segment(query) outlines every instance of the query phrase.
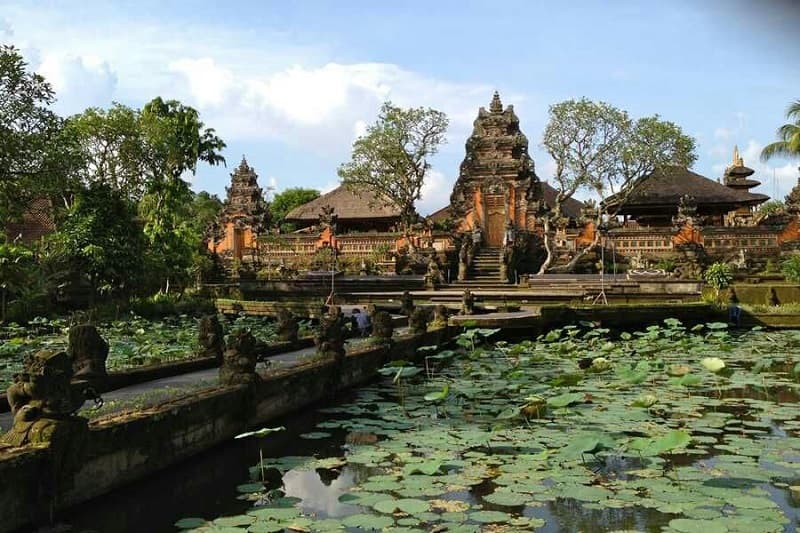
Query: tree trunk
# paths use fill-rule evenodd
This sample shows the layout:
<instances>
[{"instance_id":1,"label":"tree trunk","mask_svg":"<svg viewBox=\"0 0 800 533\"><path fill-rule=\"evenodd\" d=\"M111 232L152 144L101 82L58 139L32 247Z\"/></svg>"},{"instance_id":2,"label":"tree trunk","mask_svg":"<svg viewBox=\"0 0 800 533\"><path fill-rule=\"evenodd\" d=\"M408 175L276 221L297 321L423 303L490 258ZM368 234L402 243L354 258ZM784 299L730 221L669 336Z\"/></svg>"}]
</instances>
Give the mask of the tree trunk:
<instances>
[{"instance_id":1,"label":"tree trunk","mask_svg":"<svg viewBox=\"0 0 800 533\"><path fill-rule=\"evenodd\" d=\"M547 255L545 260L537 273L537 277L538 276L544 275L550 267L553 257L552 242L550 238L550 222L548 217L544 224L544 243Z\"/></svg>"}]
</instances>

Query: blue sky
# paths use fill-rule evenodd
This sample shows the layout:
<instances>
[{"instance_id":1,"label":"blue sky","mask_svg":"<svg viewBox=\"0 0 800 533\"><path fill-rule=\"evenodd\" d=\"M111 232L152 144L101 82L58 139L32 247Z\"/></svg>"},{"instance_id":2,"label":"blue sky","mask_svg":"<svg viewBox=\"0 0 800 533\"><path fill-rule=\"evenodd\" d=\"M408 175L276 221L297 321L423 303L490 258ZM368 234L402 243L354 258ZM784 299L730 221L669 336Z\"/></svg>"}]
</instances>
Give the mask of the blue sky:
<instances>
[{"instance_id":1,"label":"blue sky","mask_svg":"<svg viewBox=\"0 0 800 533\"><path fill-rule=\"evenodd\" d=\"M697 172L719 178L737 143L748 165L756 169L766 194L784 196L800 176L796 161L758 162L760 147L772 141L789 102L800 98L800 36L800 3L788 0L554 1L229 1L224 3L169 1L37 1L23 2L0 0L0 40L20 47L33 68L49 78L58 92L57 112L73 114L89 106L107 107L113 100L137 107L154 97L176 98L199 109L203 118L227 143L228 168L199 168L192 187L223 195L229 173L244 153L259 175L262 186L332 188L337 184L336 167L348 159L352 142L375 118L382 101L389 99L402 106L430 106L447 112L451 119L448 143L436 158L419 210L424 213L446 205L478 106L488 105L493 91L498 89L505 104L513 103L529 140L539 176L546 181L553 165L539 145L549 105L570 98L604 99L637 117L656 113L677 123L698 140Z\"/></svg>"}]
</instances>

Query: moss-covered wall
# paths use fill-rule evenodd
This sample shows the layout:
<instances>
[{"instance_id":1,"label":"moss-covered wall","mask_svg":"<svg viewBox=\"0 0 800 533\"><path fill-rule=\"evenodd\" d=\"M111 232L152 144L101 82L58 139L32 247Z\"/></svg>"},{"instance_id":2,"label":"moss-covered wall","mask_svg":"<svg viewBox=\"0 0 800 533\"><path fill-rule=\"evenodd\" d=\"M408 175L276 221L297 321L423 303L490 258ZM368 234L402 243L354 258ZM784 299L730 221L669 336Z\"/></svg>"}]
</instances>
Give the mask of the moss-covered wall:
<instances>
[{"instance_id":1,"label":"moss-covered wall","mask_svg":"<svg viewBox=\"0 0 800 533\"><path fill-rule=\"evenodd\" d=\"M774 289L779 304L796 303L800 303L800 285L766 283L764 284L734 284L733 288L740 303L755 305L762 305L769 304L771 290Z\"/></svg>"},{"instance_id":2,"label":"moss-covered wall","mask_svg":"<svg viewBox=\"0 0 800 533\"><path fill-rule=\"evenodd\" d=\"M605 327L617 329L643 328L649 325L660 323L667 318L675 318L687 325L718 321L727 321L727 312L705 303L691 303L669 304L664 303L656 305L628 304L619 304L588 306L543 306L541 310L543 330L575 323L582 321L589 321L598 323Z\"/></svg>"}]
</instances>

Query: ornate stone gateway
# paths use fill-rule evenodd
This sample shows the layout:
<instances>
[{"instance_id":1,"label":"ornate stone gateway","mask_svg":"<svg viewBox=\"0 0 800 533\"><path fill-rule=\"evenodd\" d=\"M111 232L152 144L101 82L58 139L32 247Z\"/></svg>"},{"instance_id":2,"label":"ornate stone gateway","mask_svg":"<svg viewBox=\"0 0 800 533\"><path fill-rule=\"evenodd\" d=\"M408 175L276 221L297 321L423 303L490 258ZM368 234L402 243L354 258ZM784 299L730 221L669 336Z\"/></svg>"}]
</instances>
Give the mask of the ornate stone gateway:
<instances>
[{"instance_id":1,"label":"ornate stone gateway","mask_svg":"<svg viewBox=\"0 0 800 533\"><path fill-rule=\"evenodd\" d=\"M480 229L485 246L499 249L503 244L505 230L509 227L515 230L532 231L536 224L535 215L542 197L541 184L534 171L534 163L528 153L528 140L519 128L519 120L510 104L504 108L496 91L488 110L482 107L474 123L473 133L466 143L466 155L460 167L460 173L451 197L452 217L457 220L462 231L472 231L476 228Z\"/></svg>"}]
</instances>

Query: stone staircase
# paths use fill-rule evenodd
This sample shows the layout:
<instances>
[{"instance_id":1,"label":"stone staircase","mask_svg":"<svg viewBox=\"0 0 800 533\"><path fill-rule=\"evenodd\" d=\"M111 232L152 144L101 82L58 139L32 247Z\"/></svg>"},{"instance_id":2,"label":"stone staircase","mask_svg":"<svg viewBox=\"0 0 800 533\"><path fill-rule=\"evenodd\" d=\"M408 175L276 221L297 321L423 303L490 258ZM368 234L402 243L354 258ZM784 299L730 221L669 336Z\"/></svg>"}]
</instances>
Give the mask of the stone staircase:
<instances>
[{"instance_id":1,"label":"stone staircase","mask_svg":"<svg viewBox=\"0 0 800 533\"><path fill-rule=\"evenodd\" d=\"M467 279L463 281L456 281L450 284L452 288L476 290L509 289L509 284L500 280L500 257L501 249L484 247L479 249L474 256L473 261L468 272Z\"/></svg>"}]
</instances>

